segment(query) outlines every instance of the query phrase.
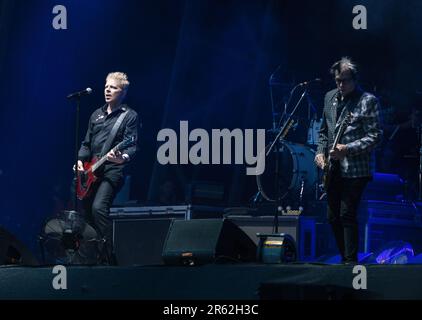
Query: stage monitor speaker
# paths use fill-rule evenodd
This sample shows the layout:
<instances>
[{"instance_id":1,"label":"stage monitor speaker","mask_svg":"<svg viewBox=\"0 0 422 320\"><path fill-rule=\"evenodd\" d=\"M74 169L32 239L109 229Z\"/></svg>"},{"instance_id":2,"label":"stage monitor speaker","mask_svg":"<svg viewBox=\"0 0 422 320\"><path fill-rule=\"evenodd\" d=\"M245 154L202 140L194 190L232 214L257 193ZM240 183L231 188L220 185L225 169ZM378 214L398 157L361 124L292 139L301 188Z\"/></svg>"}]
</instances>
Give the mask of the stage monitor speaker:
<instances>
[{"instance_id":1,"label":"stage monitor speaker","mask_svg":"<svg viewBox=\"0 0 422 320\"><path fill-rule=\"evenodd\" d=\"M19 265L34 266L39 265L38 261L22 242L17 239L10 233L6 230L0 226L0 265Z\"/></svg>"},{"instance_id":2,"label":"stage monitor speaker","mask_svg":"<svg viewBox=\"0 0 422 320\"><path fill-rule=\"evenodd\" d=\"M171 223L173 219L169 218L148 219L144 218L138 219L117 219L113 220L113 240L116 259L119 266L146 265L163 265L162 253L165 240Z\"/></svg>"},{"instance_id":3,"label":"stage monitor speaker","mask_svg":"<svg viewBox=\"0 0 422 320\"><path fill-rule=\"evenodd\" d=\"M257 246L242 230L231 221L227 219L198 219L194 220L174 220L170 227L164 247L163 254L163 259L166 264L175 265L192 265L208 263L237 262L249 262L256 261L256 256Z\"/></svg>"}]
</instances>

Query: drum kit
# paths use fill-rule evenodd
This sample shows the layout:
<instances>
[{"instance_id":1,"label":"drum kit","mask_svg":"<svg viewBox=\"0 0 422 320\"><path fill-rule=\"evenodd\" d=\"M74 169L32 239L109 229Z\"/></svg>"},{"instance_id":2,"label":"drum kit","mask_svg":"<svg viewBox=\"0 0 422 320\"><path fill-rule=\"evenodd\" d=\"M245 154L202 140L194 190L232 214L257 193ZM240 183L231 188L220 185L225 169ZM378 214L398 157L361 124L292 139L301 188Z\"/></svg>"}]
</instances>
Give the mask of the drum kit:
<instances>
[{"instance_id":1,"label":"drum kit","mask_svg":"<svg viewBox=\"0 0 422 320\"><path fill-rule=\"evenodd\" d=\"M272 142L265 148L266 164L266 168L263 174L256 176L256 183L258 191L253 200L254 204L260 201L266 201L278 204L276 206L284 206L300 208L302 210L306 202L319 199L322 192L320 184L320 172L314 162L319 136L319 131L323 120L317 118L317 114L308 93L308 89L307 85L314 81L309 81L296 85L290 93L290 96L284 108L285 111L278 121L275 119L280 113L275 112L271 82L270 83L270 89L273 114L273 127L271 131L274 135ZM308 112L307 119L301 123L308 122L307 129L301 128L301 130L307 130L306 143L301 142L285 140L289 128L297 126L297 120L293 120L296 112L305 97L307 98L308 106ZM294 91L299 87L304 87L304 91L293 110L288 114L286 111L290 102ZM285 123L277 128L276 123ZM296 121L296 125L291 124Z\"/></svg>"},{"instance_id":2,"label":"drum kit","mask_svg":"<svg viewBox=\"0 0 422 320\"><path fill-rule=\"evenodd\" d=\"M264 200L271 202L276 202L278 194L281 194L280 198L296 206L303 206L304 202L313 198L318 199L320 190L319 181L319 172L314 162L316 151L315 151L318 139L316 138L320 127L321 121L312 121L308 131L308 139L307 144L303 144L285 140L279 141L279 147L277 148L266 157L266 171L261 175L256 176L256 181L258 189L258 193L254 200L257 201L260 194ZM277 174L279 179L275 179Z\"/></svg>"}]
</instances>

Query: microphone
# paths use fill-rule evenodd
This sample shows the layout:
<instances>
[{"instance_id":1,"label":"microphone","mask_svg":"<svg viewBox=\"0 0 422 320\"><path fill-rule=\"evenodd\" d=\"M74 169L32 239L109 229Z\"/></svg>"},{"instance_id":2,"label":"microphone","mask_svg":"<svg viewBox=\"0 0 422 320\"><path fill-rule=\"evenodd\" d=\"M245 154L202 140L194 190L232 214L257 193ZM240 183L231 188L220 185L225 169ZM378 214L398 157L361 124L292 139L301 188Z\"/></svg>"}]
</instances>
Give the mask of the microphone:
<instances>
[{"instance_id":1,"label":"microphone","mask_svg":"<svg viewBox=\"0 0 422 320\"><path fill-rule=\"evenodd\" d=\"M318 82L323 81L319 78L315 78L315 79L308 81L303 82L298 85L299 86L305 86L309 84L314 82Z\"/></svg>"},{"instance_id":2,"label":"microphone","mask_svg":"<svg viewBox=\"0 0 422 320\"><path fill-rule=\"evenodd\" d=\"M67 96L67 99L70 99L75 97L79 97L83 95L87 95L92 93L93 90L89 87L84 90L77 92L72 93Z\"/></svg>"}]
</instances>

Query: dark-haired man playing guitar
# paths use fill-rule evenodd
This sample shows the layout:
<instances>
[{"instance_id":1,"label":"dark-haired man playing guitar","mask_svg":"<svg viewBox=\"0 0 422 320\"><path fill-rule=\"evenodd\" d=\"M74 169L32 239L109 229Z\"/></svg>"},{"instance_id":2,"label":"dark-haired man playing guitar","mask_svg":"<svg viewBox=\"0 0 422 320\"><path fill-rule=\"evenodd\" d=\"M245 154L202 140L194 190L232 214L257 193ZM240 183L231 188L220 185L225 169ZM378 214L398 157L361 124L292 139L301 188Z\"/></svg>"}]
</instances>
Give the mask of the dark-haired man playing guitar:
<instances>
[{"instance_id":1,"label":"dark-haired man playing guitar","mask_svg":"<svg viewBox=\"0 0 422 320\"><path fill-rule=\"evenodd\" d=\"M137 112L122 103L127 93L129 82L126 74L118 71L107 75L104 93L106 104L93 112L90 118L86 135L78 154L78 171L83 173L85 163L97 157L105 156L107 161L96 173L97 179L87 194L83 196L83 204L88 221L95 227L100 236L105 240L106 254L102 261L111 264L115 264L112 243L112 227L108 216L110 207L117 193L123 185L124 171L126 164L134 158L136 151L136 144L138 132L138 117ZM111 149L123 141L130 139L136 142L119 151ZM120 124L115 126L119 119ZM105 148L108 143L109 147Z\"/></svg>"},{"instance_id":2,"label":"dark-haired man playing guitar","mask_svg":"<svg viewBox=\"0 0 422 320\"><path fill-rule=\"evenodd\" d=\"M323 116L315 162L322 169L327 166L327 158L330 159L330 171L328 175L329 179L327 186L328 220L332 226L337 245L340 252L343 264L354 264L358 262L358 248L359 244L357 214L358 207L364 188L373 175L374 167L374 156L372 151L381 140L382 134L379 117L378 99L373 95L362 91L357 82L358 74L356 66L349 58L343 58L331 66L331 72L335 79L337 88L327 93L325 97ZM338 144L333 148L334 141L345 117L349 120L342 135L338 137Z\"/></svg>"}]
</instances>

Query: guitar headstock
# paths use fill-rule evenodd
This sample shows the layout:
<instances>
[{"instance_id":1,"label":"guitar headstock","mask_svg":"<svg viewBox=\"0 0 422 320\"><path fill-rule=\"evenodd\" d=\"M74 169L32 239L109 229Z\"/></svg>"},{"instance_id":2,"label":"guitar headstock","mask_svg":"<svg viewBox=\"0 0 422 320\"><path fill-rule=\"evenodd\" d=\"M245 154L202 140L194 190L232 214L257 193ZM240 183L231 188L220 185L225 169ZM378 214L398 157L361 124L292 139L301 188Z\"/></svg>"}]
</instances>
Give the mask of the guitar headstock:
<instances>
[{"instance_id":1,"label":"guitar headstock","mask_svg":"<svg viewBox=\"0 0 422 320\"><path fill-rule=\"evenodd\" d=\"M351 123L352 116L351 112L348 112L346 116L344 118L341 123L338 131L334 139L334 143L333 144L332 149L335 149L341 138L341 137L350 123Z\"/></svg>"}]
</instances>

